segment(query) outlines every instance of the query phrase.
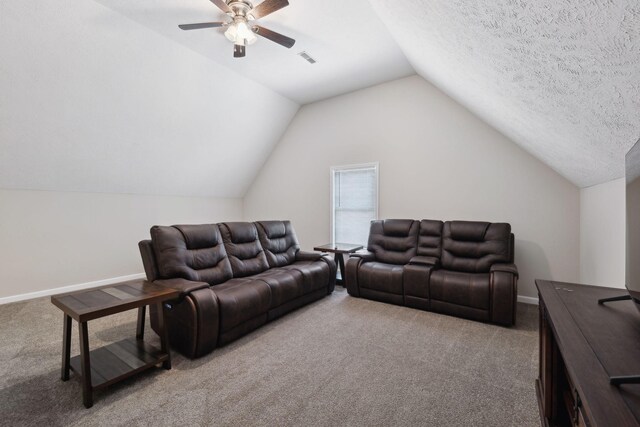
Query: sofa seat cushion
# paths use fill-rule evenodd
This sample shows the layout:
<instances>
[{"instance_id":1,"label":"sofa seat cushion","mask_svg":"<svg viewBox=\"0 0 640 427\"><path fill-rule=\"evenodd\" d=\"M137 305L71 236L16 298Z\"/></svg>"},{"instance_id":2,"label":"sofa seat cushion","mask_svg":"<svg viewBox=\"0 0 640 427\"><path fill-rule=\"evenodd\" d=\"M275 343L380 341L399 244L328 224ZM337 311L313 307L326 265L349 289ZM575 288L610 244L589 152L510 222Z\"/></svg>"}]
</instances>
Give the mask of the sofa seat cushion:
<instances>
[{"instance_id":1,"label":"sofa seat cushion","mask_svg":"<svg viewBox=\"0 0 640 427\"><path fill-rule=\"evenodd\" d=\"M221 332L226 332L237 326L258 316L267 313L271 305L271 288L263 281L250 278L236 278L228 281L222 284L211 287L218 299L220 316L220 328Z\"/></svg>"},{"instance_id":2,"label":"sofa seat cushion","mask_svg":"<svg viewBox=\"0 0 640 427\"><path fill-rule=\"evenodd\" d=\"M368 262L361 265L358 275L358 281L361 288L371 289L377 291L401 295L403 294L403 265L388 264L379 262Z\"/></svg>"},{"instance_id":3,"label":"sofa seat cushion","mask_svg":"<svg viewBox=\"0 0 640 427\"><path fill-rule=\"evenodd\" d=\"M489 288L490 279L489 274L467 273L442 270L436 270L431 273L429 284L429 291L431 299L474 308L489 310L490 293Z\"/></svg>"},{"instance_id":4,"label":"sofa seat cushion","mask_svg":"<svg viewBox=\"0 0 640 427\"><path fill-rule=\"evenodd\" d=\"M302 273L302 291L305 295L322 288L326 288L330 282L331 269L328 263L322 260L314 261L297 261L289 265L281 267L275 270L296 271Z\"/></svg>"},{"instance_id":5,"label":"sofa seat cushion","mask_svg":"<svg viewBox=\"0 0 640 427\"><path fill-rule=\"evenodd\" d=\"M275 308L299 297L303 295L303 276L301 272L291 269L287 270L278 268L274 268L253 276L251 279L263 281L270 287L271 293L271 303L270 308Z\"/></svg>"}]
</instances>

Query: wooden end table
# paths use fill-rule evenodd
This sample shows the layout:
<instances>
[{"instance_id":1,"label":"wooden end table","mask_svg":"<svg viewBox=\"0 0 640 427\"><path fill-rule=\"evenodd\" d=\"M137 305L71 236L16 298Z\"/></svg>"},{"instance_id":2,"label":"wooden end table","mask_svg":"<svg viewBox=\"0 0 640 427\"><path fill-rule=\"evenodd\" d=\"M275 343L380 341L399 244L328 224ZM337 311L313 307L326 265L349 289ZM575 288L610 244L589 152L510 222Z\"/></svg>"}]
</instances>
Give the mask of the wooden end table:
<instances>
[{"instance_id":1,"label":"wooden end table","mask_svg":"<svg viewBox=\"0 0 640 427\"><path fill-rule=\"evenodd\" d=\"M64 312L61 380L68 381L70 370L81 377L84 407L89 408L93 405L93 390L101 389L161 363L165 369L171 369L171 361L163 302L179 297L179 291L155 285L144 280L135 280L99 288L52 296L50 301ZM136 338L125 339L91 351L89 349L87 321L138 308L137 334ZM161 346L160 350L144 341L144 329L146 305L156 304L161 315L159 325ZM79 327L80 355L70 358L72 319L77 320Z\"/></svg>"},{"instance_id":2,"label":"wooden end table","mask_svg":"<svg viewBox=\"0 0 640 427\"><path fill-rule=\"evenodd\" d=\"M344 254L350 254L355 252L361 249L364 249L362 245L349 244L345 243L331 243L315 247L313 251L328 252L334 253L334 259L337 265L339 277L336 278L336 283L344 287L345 277Z\"/></svg>"}]
</instances>

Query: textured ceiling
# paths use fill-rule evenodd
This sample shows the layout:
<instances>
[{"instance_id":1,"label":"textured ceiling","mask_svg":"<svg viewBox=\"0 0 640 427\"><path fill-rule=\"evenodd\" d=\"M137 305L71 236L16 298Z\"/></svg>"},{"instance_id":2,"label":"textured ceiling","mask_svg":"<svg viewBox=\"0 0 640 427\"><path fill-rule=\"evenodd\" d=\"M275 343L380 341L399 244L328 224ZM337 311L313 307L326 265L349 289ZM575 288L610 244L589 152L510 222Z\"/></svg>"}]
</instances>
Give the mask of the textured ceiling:
<instances>
[{"instance_id":1,"label":"textured ceiling","mask_svg":"<svg viewBox=\"0 0 640 427\"><path fill-rule=\"evenodd\" d=\"M418 0L370 0L371 4L397 41L418 73L429 80L540 159L580 187L590 186L624 176L624 154L640 137L640 2L636 0Z\"/></svg>"},{"instance_id":2,"label":"textured ceiling","mask_svg":"<svg viewBox=\"0 0 640 427\"><path fill-rule=\"evenodd\" d=\"M254 45L247 46L247 56L241 59L233 58L233 46L223 35L224 29L218 28L183 31L178 28L178 24L226 20L226 16L208 0L94 0L105 6L251 79L262 84L300 104L304 104L416 73L394 40L366 0L351 0L347 2L339 0L290 0L290 5L260 20L261 25L296 39L296 43L293 48L287 49L260 37ZM313 66L296 54L305 51L318 61Z\"/></svg>"}]
</instances>

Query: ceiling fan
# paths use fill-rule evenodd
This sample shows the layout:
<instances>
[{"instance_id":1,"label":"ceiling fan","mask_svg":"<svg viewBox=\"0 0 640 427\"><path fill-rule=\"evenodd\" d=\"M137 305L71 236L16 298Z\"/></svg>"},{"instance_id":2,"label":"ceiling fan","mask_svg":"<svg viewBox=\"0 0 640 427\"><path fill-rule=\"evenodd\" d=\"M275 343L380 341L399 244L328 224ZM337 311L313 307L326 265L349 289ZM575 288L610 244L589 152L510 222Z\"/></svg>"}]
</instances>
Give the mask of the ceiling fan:
<instances>
[{"instance_id":1,"label":"ceiling fan","mask_svg":"<svg viewBox=\"0 0 640 427\"><path fill-rule=\"evenodd\" d=\"M234 43L234 57L244 57L246 54L246 46L254 43L257 39L256 34L290 49L295 44L295 40L259 25L254 25L252 21L259 19L268 15L289 5L288 0L266 0L255 7L250 1L244 0L209 0L232 19L230 22L210 22L178 25L179 29L186 30L221 27L228 27L224 34L228 39Z\"/></svg>"}]
</instances>

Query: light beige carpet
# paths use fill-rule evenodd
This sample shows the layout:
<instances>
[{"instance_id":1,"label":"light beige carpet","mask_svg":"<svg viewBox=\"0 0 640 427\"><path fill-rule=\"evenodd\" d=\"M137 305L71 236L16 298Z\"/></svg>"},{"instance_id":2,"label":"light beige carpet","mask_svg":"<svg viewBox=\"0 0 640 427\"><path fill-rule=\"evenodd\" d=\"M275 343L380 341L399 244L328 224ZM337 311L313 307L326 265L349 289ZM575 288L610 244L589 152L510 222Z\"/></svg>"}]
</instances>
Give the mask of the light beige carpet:
<instances>
[{"instance_id":1,"label":"light beige carpet","mask_svg":"<svg viewBox=\"0 0 640 427\"><path fill-rule=\"evenodd\" d=\"M196 360L189 360L173 352L173 370L155 369L95 394L93 408L82 407L80 384L74 376L67 383L60 380L62 313L45 298L0 306L0 424L9 426L96 425L283 425L320 426L324 425L525 426L539 425L534 385L537 367L537 307L519 304L518 325L514 328L505 328L351 297L340 286L331 296L290 314L209 355ZM135 334L136 311L131 311L89 323L90 343L92 348ZM78 353L77 326L74 321L72 355ZM156 335L148 329L146 338L157 343Z\"/></svg>"}]
</instances>

